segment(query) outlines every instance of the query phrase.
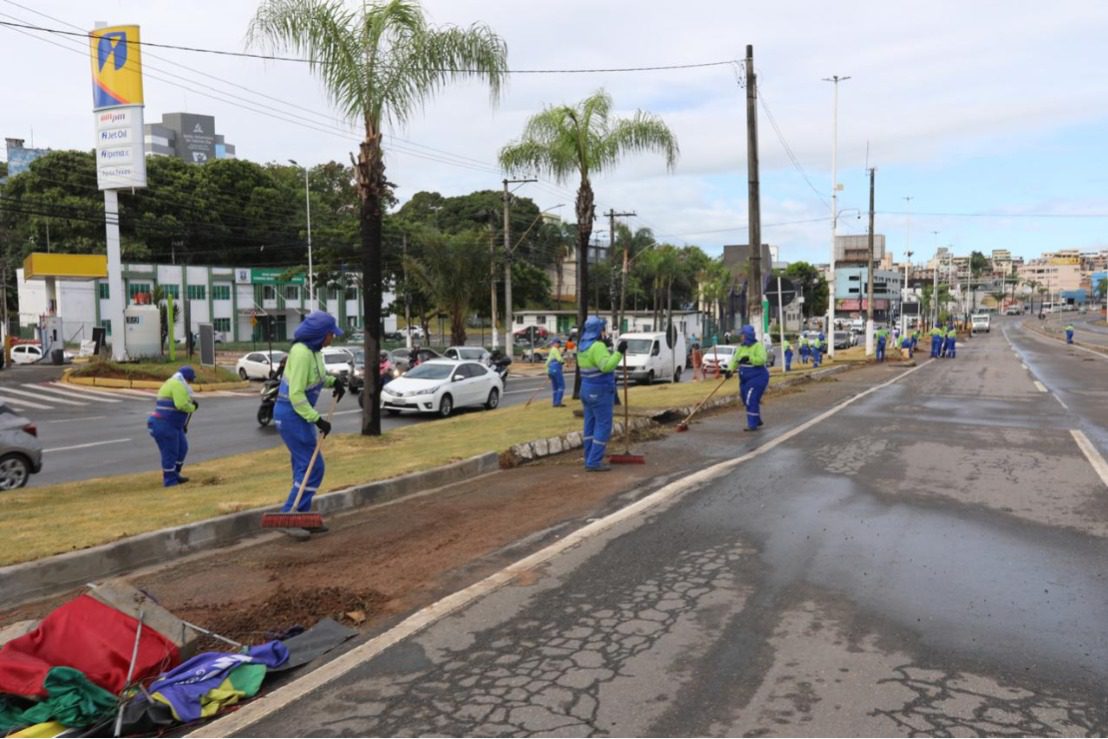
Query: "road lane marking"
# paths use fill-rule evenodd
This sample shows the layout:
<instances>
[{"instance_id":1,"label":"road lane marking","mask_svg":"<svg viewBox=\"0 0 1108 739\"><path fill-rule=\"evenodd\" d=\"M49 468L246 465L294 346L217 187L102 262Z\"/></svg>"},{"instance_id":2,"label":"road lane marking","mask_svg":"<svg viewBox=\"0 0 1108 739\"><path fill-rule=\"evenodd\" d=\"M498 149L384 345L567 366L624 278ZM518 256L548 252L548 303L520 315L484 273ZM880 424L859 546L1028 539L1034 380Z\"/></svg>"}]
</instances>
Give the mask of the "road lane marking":
<instances>
[{"instance_id":1,"label":"road lane marking","mask_svg":"<svg viewBox=\"0 0 1108 739\"><path fill-rule=\"evenodd\" d=\"M92 396L115 400L119 400L116 394L112 392L99 389L93 389L86 386L77 386L58 382L54 382L49 385L61 389L74 390L79 387L79 391L82 396Z\"/></svg>"},{"instance_id":2,"label":"road lane marking","mask_svg":"<svg viewBox=\"0 0 1108 739\"><path fill-rule=\"evenodd\" d=\"M1022 368L1026 370L1028 370L1030 369L1027 364L1023 363L1021 363Z\"/></svg>"},{"instance_id":3,"label":"road lane marking","mask_svg":"<svg viewBox=\"0 0 1108 739\"><path fill-rule=\"evenodd\" d=\"M37 422L40 424L55 423L74 423L105 419L110 417L108 416L84 416L80 417L60 419L49 419Z\"/></svg>"},{"instance_id":4,"label":"road lane marking","mask_svg":"<svg viewBox=\"0 0 1108 739\"><path fill-rule=\"evenodd\" d=\"M566 550L610 529L629 518L649 510L693 488L720 478L728 471L772 450L858 401L929 365L928 361L853 396L737 458L720 462L666 485L636 502L570 533L557 542L514 563L480 581L425 607L382 634L354 648L304 676L244 705L232 714L201 727L186 736L193 737L226 737L241 731L267 716L291 704L311 692L342 676L396 644L421 632L443 618L468 606L512 581L519 574L532 570Z\"/></svg>"},{"instance_id":5,"label":"road lane marking","mask_svg":"<svg viewBox=\"0 0 1108 739\"><path fill-rule=\"evenodd\" d=\"M12 393L37 399L37 400L48 401L51 403L57 403L65 405L80 406L89 405L85 402L70 400L45 396L40 393L17 389L12 387L4 387L1 392L8 393Z\"/></svg>"},{"instance_id":6,"label":"road lane marking","mask_svg":"<svg viewBox=\"0 0 1108 739\"><path fill-rule=\"evenodd\" d=\"M1039 381L1035 379L1034 383L1036 387L1039 391L1044 393L1048 392L1046 387Z\"/></svg>"},{"instance_id":7,"label":"road lane marking","mask_svg":"<svg viewBox=\"0 0 1108 739\"><path fill-rule=\"evenodd\" d=\"M1078 446L1084 454L1099 476L1106 487L1108 487L1108 463L1099 452L1082 431L1073 428L1070 432Z\"/></svg>"},{"instance_id":8,"label":"road lane marking","mask_svg":"<svg viewBox=\"0 0 1108 739\"><path fill-rule=\"evenodd\" d=\"M1060 396L1054 395L1055 399L1060 403L1061 406L1067 410L1069 410L1069 409L1068 405L1059 397Z\"/></svg>"},{"instance_id":9,"label":"road lane marking","mask_svg":"<svg viewBox=\"0 0 1108 739\"><path fill-rule=\"evenodd\" d=\"M59 388L50 384L22 383L23 387L36 389L42 392L49 393L71 398L76 398L87 401L92 401L110 403L116 403L123 402L119 399L104 397L66 388Z\"/></svg>"},{"instance_id":10,"label":"road lane marking","mask_svg":"<svg viewBox=\"0 0 1108 739\"><path fill-rule=\"evenodd\" d=\"M0 395L0 402L4 403L8 403L19 408L52 409L54 406L31 402L20 398L16 398Z\"/></svg>"},{"instance_id":11,"label":"road lane marking","mask_svg":"<svg viewBox=\"0 0 1108 739\"><path fill-rule=\"evenodd\" d=\"M130 442L131 438L124 438L126 439L121 439L102 441L56 448L42 450L46 453L66 451L115 444Z\"/></svg>"}]
</instances>

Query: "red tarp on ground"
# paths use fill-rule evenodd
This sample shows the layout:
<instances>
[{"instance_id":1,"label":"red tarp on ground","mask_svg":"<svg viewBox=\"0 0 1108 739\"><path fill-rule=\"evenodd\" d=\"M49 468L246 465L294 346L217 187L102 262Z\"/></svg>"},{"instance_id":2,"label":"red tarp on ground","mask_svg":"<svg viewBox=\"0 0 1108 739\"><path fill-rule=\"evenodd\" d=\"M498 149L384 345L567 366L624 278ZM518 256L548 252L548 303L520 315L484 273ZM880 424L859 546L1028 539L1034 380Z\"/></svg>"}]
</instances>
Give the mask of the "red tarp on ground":
<instances>
[{"instance_id":1,"label":"red tarp on ground","mask_svg":"<svg viewBox=\"0 0 1108 739\"><path fill-rule=\"evenodd\" d=\"M46 699L43 682L50 667L63 666L80 670L90 681L117 695L124 689L139 621L86 595L82 595L51 612L35 630L4 645L0 650L0 693ZM133 676L134 681L157 675L177 665L180 659L176 645L157 632L144 624Z\"/></svg>"}]
</instances>

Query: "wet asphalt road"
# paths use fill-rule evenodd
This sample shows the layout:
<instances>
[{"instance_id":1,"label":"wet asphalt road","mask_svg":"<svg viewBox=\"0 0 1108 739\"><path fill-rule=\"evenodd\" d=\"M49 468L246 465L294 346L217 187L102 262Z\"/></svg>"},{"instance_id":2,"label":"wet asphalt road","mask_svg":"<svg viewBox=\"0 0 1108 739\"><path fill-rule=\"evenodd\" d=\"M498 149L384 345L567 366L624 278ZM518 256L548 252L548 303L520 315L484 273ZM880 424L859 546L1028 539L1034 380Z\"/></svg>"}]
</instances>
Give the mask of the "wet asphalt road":
<instances>
[{"instance_id":1,"label":"wet asphalt road","mask_svg":"<svg viewBox=\"0 0 1108 739\"><path fill-rule=\"evenodd\" d=\"M714 416L648 447L652 458L667 460L650 489L630 492L631 499L656 491L657 506L610 520L612 525L515 573L508 583L481 593L375 654L347 654L348 669L314 673L318 689L289 687L290 704L270 710L238 734L261 736L370 735L803 735L1104 735L1108 730L1108 485L1075 440L1081 431L1095 456L1108 454L1108 358L1086 363L1082 355L1001 319L990 334L960 344L958 359L926 361L913 371L889 366L852 372L822 391L823 407L786 398L769 403L764 436L739 433L734 413ZM882 387L828 415L823 410L879 383ZM703 471L687 486L684 466Z\"/></svg>"}]
</instances>

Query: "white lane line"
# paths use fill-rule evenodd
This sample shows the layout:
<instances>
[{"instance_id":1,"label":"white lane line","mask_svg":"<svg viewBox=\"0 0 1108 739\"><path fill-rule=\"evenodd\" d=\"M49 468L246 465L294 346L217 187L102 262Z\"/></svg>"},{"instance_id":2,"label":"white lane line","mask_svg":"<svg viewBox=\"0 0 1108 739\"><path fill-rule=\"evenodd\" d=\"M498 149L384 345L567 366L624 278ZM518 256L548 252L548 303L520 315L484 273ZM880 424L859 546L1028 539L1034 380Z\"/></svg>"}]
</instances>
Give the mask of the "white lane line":
<instances>
[{"instance_id":1,"label":"white lane line","mask_svg":"<svg viewBox=\"0 0 1108 739\"><path fill-rule=\"evenodd\" d=\"M1035 379L1034 383L1036 387L1039 391L1044 393L1048 392L1046 387L1039 381Z\"/></svg>"},{"instance_id":2,"label":"white lane line","mask_svg":"<svg viewBox=\"0 0 1108 739\"><path fill-rule=\"evenodd\" d=\"M334 412L334 416L340 416L353 414L357 413L358 414L362 413L362 409L361 408L357 409L347 410Z\"/></svg>"},{"instance_id":3,"label":"white lane line","mask_svg":"<svg viewBox=\"0 0 1108 739\"><path fill-rule=\"evenodd\" d=\"M1055 399L1059 402L1060 405L1067 410L1069 410L1068 406L1061 398L1056 395L1054 395Z\"/></svg>"},{"instance_id":4,"label":"white lane line","mask_svg":"<svg viewBox=\"0 0 1108 739\"><path fill-rule=\"evenodd\" d=\"M55 406L41 404L28 401L21 398L17 398L0 395L0 402L8 403L18 408L51 409Z\"/></svg>"},{"instance_id":5,"label":"white lane line","mask_svg":"<svg viewBox=\"0 0 1108 739\"><path fill-rule=\"evenodd\" d=\"M283 686L243 706L233 714L206 725L187 735L191 737L226 737L241 731L261 719L287 706L312 691L342 676L399 642L423 630L450 614L469 605L512 581L519 574L531 570L566 550L678 495L721 476L732 469L781 445L861 399L898 381L929 364L925 362L883 383L857 394L738 458L718 463L665 486L632 504L566 535L563 539L527 557L472 585L422 609L391 629L353 649L301 678Z\"/></svg>"},{"instance_id":6,"label":"white lane line","mask_svg":"<svg viewBox=\"0 0 1108 739\"><path fill-rule=\"evenodd\" d=\"M1107 488L1108 486L1108 463L1090 441L1082 431L1073 428L1070 432L1078 446L1084 454L1099 476Z\"/></svg>"},{"instance_id":7,"label":"white lane line","mask_svg":"<svg viewBox=\"0 0 1108 739\"><path fill-rule=\"evenodd\" d=\"M1021 363L1022 368L1026 370L1029 370L1029 368L1027 364L1023 363Z\"/></svg>"},{"instance_id":8,"label":"white lane line","mask_svg":"<svg viewBox=\"0 0 1108 739\"><path fill-rule=\"evenodd\" d=\"M124 439L120 439L103 441L62 447L53 448L42 450L46 453L65 451L108 445L130 442L131 438L126 438Z\"/></svg>"},{"instance_id":9,"label":"white lane line","mask_svg":"<svg viewBox=\"0 0 1108 739\"><path fill-rule=\"evenodd\" d=\"M11 387L4 387L0 390L5 393L12 393L41 400L65 405L78 406L84 406L89 404L84 402L69 400L42 395L41 393L18 389Z\"/></svg>"},{"instance_id":10,"label":"white lane line","mask_svg":"<svg viewBox=\"0 0 1108 739\"><path fill-rule=\"evenodd\" d=\"M108 399L119 400L117 392L99 389L92 389L86 386L77 386L55 382L50 385L61 389L72 390L78 387L82 388L78 392L83 395L93 396Z\"/></svg>"},{"instance_id":11,"label":"white lane line","mask_svg":"<svg viewBox=\"0 0 1108 739\"><path fill-rule=\"evenodd\" d=\"M80 417L61 419L50 419L38 422L39 424L54 423L74 423L105 419L110 417L108 416L83 416L85 417Z\"/></svg>"},{"instance_id":12,"label":"white lane line","mask_svg":"<svg viewBox=\"0 0 1108 739\"><path fill-rule=\"evenodd\" d=\"M60 388L52 384L22 383L23 387L36 389L41 392L59 395L70 398L75 398L87 401L103 402L108 403L117 403L122 402L120 399L110 398L78 391L68 388Z\"/></svg>"},{"instance_id":13,"label":"white lane line","mask_svg":"<svg viewBox=\"0 0 1108 739\"><path fill-rule=\"evenodd\" d=\"M119 388L113 392L146 399L152 399L156 397L156 391L151 390L149 391L126 388Z\"/></svg>"}]
</instances>

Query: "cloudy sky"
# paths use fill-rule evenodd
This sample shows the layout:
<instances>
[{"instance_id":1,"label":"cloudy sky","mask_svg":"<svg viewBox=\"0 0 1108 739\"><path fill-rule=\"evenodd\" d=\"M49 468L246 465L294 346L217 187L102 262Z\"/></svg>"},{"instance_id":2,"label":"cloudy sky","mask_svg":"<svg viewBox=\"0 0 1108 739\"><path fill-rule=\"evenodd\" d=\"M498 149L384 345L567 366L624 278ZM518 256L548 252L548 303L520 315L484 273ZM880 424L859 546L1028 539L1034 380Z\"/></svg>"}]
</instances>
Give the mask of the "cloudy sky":
<instances>
[{"instance_id":1,"label":"cloudy sky","mask_svg":"<svg viewBox=\"0 0 1108 739\"><path fill-rule=\"evenodd\" d=\"M595 0L424 0L434 24L485 22L505 39L512 69L610 69L740 60L752 43L761 99L759 122L763 240L780 246L783 260L826 261L829 256L833 86L821 78L850 75L839 87L838 146L840 233L863 233L868 200L866 166L876 167L876 225L898 260L909 245L919 262L944 244L961 253L1005 248L1025 257L1060 248L1097 249L1108 247L1108 78L1101 53L1108 34L1108 2L1075 0L1041 4L1000 1L855 2ZM661 115L679 139L681 160L670 174L659 156L636 156L594 180L598 209L635 210L634 227L650 226L661 239L718 253L723 244L747 242L746 102L735 65L669 71L514 74L495 108L480 85L465 83L445 91L389 140L388 175L402 201L423 189L455 194L501 186L496 151L519 135L527 118L546 105L574 102L603 87L623 115L640 108ZM304 65L157 49L144 49L146 121L177 111L210 114L240 157L257 161L346 161L358 137L335 113ZM89 68L83 39L0 27L8 67L0 132L52 148L93 147ZM100 0L0 0L0 21L84 31L98 21L140 24L144 41L241 52L254 0ZM562 203L570 218L576 182L545 181L519 189L545 209Z\"/></svg>"}]
</instances>

